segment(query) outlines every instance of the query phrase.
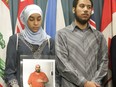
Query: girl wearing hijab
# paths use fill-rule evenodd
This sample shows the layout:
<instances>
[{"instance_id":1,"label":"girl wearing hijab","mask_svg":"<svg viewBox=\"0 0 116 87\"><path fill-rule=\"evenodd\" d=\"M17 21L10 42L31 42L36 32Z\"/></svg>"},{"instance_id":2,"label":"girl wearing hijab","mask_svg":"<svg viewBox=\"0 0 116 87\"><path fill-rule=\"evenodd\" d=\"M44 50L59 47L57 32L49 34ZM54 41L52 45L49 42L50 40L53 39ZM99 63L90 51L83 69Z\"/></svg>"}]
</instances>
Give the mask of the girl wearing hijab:
<instances>
[{"instance_id":1,"label":"girl wearing hijab","mask_svg":"<svg viewBox=\"0 0 116 87\"><path fill-rule=\"evenodd\" d=\"M41 58L39 55L49 55L45 57L45 58L47 59L51 58L48 56L50 55L54 55L54 43L53 39L51 39L49 35L48 36L44 30L43 30L41 26L42 24L42 18L43 16L41 8L37 5L33 4L26 6L22 12L20 16L21 21L24 25L25 26L23 31L20 32L22 33L12 35L9 39L9 41L7 47L6 63L5 74L5 80L8 86L11 87L20 87L20 59L21 55L30 55L34 56L31 58ZM42 57L43 59L44 57Z\"/></svg>"}]
</instances>

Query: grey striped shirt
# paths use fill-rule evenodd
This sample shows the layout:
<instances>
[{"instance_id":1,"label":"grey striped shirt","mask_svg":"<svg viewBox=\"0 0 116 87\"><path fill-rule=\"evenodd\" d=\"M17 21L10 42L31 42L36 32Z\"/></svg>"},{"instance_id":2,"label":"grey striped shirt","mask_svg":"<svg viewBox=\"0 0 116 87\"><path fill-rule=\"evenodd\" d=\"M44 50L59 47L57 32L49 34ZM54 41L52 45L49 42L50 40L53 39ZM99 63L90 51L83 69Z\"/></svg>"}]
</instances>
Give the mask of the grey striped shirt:
<instances>
[{"instance_id":1,"label":"grey striped shirt","mask_svg":"<svg viewBox=\"0 0 116 87\"><path fill-rule=\"evenodd\" d=\"M107 74L108 66L108 51L105 38L104 37L98 30L92 29L89 25L87 29L83 31L84 30L79 29L73 22L72 24L66 27L65 28L58 31L56 37L56 41L55 47L56 45L56 64L58 71L61 76L61 80L60 81L61 83L61 87L83 87L84 83L84 82L89 81L93 81L99 84L101 84L101 79Z\"/></svg>"}]
</instances>

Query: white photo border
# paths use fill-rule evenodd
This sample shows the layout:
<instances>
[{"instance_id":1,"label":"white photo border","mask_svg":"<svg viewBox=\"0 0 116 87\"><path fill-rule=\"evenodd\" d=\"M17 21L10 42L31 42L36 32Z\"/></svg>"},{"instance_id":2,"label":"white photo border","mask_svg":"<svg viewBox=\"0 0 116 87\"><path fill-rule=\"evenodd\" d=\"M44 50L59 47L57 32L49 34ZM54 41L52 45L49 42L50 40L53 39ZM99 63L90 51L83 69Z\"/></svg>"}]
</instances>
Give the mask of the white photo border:
<instances>
[{"instance_id":1,"label":"white photo border","mask_svg":"<svg viewBox=\"0 0 116 87\"><path fill-rule=\"evenodd\" d=\"M30 58L33 56L27 57L29 56L23 56L22 58L21 56L20 67L21 67L20 70L20 75L21 87L28 87L29 86L28 83L28 78L30 73L34 72L35 68L35 65L39 64L41 67L41 71L46 73L46 74L48 77L49 81L46 85L48 86L46 87L55 87L55 59L34 59Z\"/></svg>"}]
</instances>

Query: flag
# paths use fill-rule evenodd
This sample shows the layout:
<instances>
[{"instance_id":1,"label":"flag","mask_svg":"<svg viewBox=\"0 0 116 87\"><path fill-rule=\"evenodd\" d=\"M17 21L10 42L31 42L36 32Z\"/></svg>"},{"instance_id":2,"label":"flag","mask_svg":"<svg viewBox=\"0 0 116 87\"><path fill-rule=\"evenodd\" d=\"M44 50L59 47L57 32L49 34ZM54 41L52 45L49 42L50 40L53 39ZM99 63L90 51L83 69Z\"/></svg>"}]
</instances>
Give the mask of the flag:
<instances>
[{"instance_id":1,"label":"flag","mask_svg":"<svg viewBox=\"0 0 116 87\"><path fill-rule=\"evenodd\" d=\"M45 24L44 28L47 34L54 38L56 33L56 11L57 1L55 0L48 0L46 12L45 19Z\"/></svg>"},{"instance_id":2,"label":"flag","mask_svg":"<svg viewBox=\"0 0 116 87\"><path fill-rule=\"evenodd\" d=\"M0 0L0 87L5 87L5 84L2 78L4 73L5 66L6 54L6 48L9 38L10 35L11 37L12 33L11 20L10 16L10 12L8 4L8 0Z\"/></svg>"},{"instance_id":3,"label":"flag","mask_svg":"<svg viewBox=\"0 0 116 87\"><path fill-rule=\"evenodd\" d=\"M104 0L104 4L102 14L101 27L101 31L104 35L106 39L108 47L109 57L109 67L107 79L105 83L105 86L103 87L112 87L112 80L111 65L110 50L110 45L111 39L115 34L116 36L116 28L115 30L116 26L116 0Z\"/></svg>"},{"instance_id":4,"label":"flag","mask_svg":"<svg viewBox=\"0 0 116 87\"><path fill-rule=\"evenodd\" d=\"M96 26L94 14L94 9L92 9L92 13L91 18L90 17L89 23L93 29L96 29Z\"/></svg>"},{"instance_id":5,"label":"flag","mask_svg":"<svg viewBox=\"0 0 116 87\"><path fill-rule=\"evenodd\" d=\"M65 23L64 18L63 11L61 3L61 0L48 0L46 12L45 19L44 29L46 30L47 34L51 36L53 38L55 38L56 31L65 27Z\"/></svg>"},{"instance_id":6,"label":"flag","mask_svg":"<svg viewBox=\"0 0 116 87\"><path fill-rule=\"evenodd\" d=\"M61 2L61 0L57 0L57 8L56 21L56 31L65 27L65 22L64 17L63 10Z\"/></svg>"},{"instance_id":7,"label":"flag","mask_svg":"<svg viewBox=\"0 0 116 87\"><path fill-rule=\"evenodd\" d=\"M4 87L1 85L0 83L0 87Z\"/></svg>"},{"instance_id":8,"label":"flag","mask_svg":"<svg viewBox=\"0 0 116 87\"><path fill-rule=\"evenodd\" d=\"M32 0L19 0L18 10L18 14L15 28L15 33L19 33L23 28L24 30L24 26L21 22L20 19L20 15L22 11L25 7L26 6L30 4L33 4L35 2Z\"/></svg>"}]
</instances>

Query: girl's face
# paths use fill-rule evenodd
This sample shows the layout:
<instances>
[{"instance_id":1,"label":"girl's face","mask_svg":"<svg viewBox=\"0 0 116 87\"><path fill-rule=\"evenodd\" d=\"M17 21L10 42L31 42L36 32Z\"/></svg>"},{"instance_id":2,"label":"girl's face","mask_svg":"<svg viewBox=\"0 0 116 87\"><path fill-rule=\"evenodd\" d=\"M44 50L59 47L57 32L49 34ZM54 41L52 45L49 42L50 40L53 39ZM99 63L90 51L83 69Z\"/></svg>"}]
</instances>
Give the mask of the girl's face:
<instances>
[{"instance_id":1,"label":"girl's face","mask_svg":"<svg viewBox=\"0 0 116 87\"><path fill-rule=\"evenodd\" d=\"M42 18L40 14L36 13L35 13L31 15L30 15L27 21L27 24L30 30L35 33L36 32L38 31L42 24Z\"/></svg>"}]
</instances>

